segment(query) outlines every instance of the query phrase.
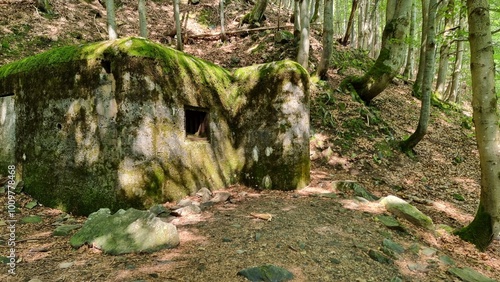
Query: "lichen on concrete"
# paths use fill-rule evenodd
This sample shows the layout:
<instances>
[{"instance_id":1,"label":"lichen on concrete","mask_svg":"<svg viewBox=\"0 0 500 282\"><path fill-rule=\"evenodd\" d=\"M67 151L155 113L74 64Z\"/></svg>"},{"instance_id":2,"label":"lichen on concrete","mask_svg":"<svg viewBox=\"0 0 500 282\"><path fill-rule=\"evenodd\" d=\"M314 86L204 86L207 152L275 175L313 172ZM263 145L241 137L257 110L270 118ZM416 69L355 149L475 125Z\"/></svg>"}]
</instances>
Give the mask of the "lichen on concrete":
<instances>
[{"instance_id":1,"label":"lichen on concrete","mask_svg":"<svg viewBox=\"0 0 500 282\"><path fill-rule=\"evenodd\" d=\"M104 206L113 210L126 207L142 208L193 193L202 187L221 189L239 181L255 187L288 190L304 187L309 182L309 77L307 72L295 62L285 61L247 67L230 72L211 63L144 39L134 37L60 48L0 67L0 93L15 93L15 145L9 160L6 153L0 151L0 163L13 160L21 168L26 191L44 204L79 214L88 214ZM205 140L194 141L186 137L186 107L208 111L209 136ZM1 134L8 130L0 124Z\"/></svg>"}]
</instances>

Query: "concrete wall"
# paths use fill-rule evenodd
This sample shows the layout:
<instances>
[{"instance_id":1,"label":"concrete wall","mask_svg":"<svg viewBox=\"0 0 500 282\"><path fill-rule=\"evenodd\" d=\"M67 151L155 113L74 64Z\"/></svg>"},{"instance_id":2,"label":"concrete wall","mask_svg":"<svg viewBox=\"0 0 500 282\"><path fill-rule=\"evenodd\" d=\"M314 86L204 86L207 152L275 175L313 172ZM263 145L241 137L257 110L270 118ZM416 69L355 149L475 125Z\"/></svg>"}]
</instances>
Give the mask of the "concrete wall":
<instances>
[{"instance_id":1,"label":"concrete wall","mask_svg":"<svg viewBox=\"0 0 500 282\"><path fill-rule=\"evenodd\" d=\"M16 115L15 134L6 126L0 127L0 136L8 136L5 142L10 150L2 149L1 156L14 156L17 167L21 170L26 192L45 205L80 214L88 214L102 207L114 209L133 206L140 208L177 199L195 192L202 187L221 189L238 182L261 188L289 190L304 187L309 180L309 111L308 74L300 65L289 61L267 64L237 71L234 75L209 63L140 39L122 39L114 43L104 42L97 46L102 54L93 54L90 59L71 60L45 66L32 72L26 71L14 73L0 79L0 92L15 92L15 108L11 98L1 100L7 112ZM207 113L208 136L201 138L189 136L186 131L187 110L197 110ZM157 58L132 55L123 52L137 54L138 50L162 55ZM54 58L46 54L41 58L53 62Z\"/></svg>"},{"instance_id":2,"label":"concrete wall","mask_svg":"<svg viewBox=\"0 0 500 282\"><path fill-rule=\"evenodd\" d=\"M5 175L7 170L7 166L15 164L14 152L15 150L15 122L16 118L15 111L15 100L14 96L5 96L0 98L0 173Z\"/></svg>"}]
</instances>

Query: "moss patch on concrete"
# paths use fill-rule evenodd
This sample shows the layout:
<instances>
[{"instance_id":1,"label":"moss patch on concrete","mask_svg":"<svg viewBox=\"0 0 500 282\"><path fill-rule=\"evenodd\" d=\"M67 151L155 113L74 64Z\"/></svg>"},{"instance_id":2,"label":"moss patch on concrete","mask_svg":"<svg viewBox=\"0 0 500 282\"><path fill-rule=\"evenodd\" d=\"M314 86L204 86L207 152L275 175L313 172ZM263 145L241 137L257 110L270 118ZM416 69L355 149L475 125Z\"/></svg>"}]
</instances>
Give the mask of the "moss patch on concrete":
<instances>
[{"instance_id":1,"label":"moss patch on concrete","mask_svg":"<svg viewBox=\"0 0 500 282\"><path fill-rule=\"evenodd\" d=\"M113 210L129 207L142 208L191 194L201 188L220 189L245 179L249 185L272 189L290 190L304 187L309 181L309 74L298 64L291 61L276 62L239 69L232 73L211 63L144 39L132 37L109 41L59 48L4 66L0 68L0 90L15 93L16 103L16 132L15 161L22 167L27 192L44 204L77 214L87 214L105 206ZM208 112L209 138L202 142L188 140L185 123L187 119L186 109L197 109ZM253 159L254 147L260 155Z\"/></svg>"}]
</instances>

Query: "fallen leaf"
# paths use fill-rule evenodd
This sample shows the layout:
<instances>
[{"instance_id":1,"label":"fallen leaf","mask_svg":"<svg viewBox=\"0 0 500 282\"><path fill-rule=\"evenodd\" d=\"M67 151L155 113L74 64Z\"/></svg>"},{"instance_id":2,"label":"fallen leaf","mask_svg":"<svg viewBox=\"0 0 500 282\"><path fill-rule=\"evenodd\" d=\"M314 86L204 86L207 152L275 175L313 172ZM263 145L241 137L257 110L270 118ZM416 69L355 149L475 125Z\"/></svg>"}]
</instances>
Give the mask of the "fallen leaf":
<instances>
[{"instance_id":1,"label":"fallen leaf","mask_svg":"<svg viewBox=\"0 0 500 282\"><path fill-rule=\"evenodd\" d=\"M264 214L258 213L250 213L250 215L256 218L262 219L264 220L271 221L273 217L271 214L267 213L262 213Z\"/></svg>"}]
</instances>

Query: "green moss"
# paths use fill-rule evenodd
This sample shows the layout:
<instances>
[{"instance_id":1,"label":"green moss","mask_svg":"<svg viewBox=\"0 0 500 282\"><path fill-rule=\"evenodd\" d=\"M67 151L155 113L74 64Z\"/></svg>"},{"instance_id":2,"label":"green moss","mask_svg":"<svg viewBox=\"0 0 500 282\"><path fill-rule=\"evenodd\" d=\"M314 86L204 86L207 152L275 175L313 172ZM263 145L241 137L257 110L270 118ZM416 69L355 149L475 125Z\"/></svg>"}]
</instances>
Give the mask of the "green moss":
<instances>
[{"instance_id":1,"label":"green moss","mask_svg":"<svg viewBox=\"0 0 500 282\"><path fill-rule=\"evenodd\" d=\"M493 239L492 220L491 215L486 212L482 204L480 203L475 217L473 221L467 226L454 232L454 234L459 236L462 239L475 245L479 250L483 251L489 246Z\"/></svg>"}]
</instances>

